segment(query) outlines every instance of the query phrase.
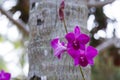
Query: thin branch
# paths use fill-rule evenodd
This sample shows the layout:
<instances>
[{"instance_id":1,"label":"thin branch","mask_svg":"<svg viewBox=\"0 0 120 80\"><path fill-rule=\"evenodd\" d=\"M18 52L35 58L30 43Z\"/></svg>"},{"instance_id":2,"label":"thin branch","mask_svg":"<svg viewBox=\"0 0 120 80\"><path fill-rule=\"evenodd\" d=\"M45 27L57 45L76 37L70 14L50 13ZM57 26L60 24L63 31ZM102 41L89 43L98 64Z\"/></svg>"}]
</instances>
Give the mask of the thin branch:
<instances>
[{"instance_id":1,"label":"thin branch","mask_svg":"<svg viewBox=\"0 0 120 80\"><path fill-rule=\"evenodd\" d=\"M109 4L115 1L116 0L107 0L103 1L99 2L101 1L89 0L87 4L88 7L101 7L107 4Z\"/></svg>"},{"instance_id":2,"label":"thin branch","mask_svg":"<svg viewBox=\"0 0 120 80\"><path fill-rule=\"evenodd\" d=\"M13 24L14 24L21 30L25 33L28 34L29 32L29 30L27 29L25 24L19 19L17 20L13 19L12 15L9 11L5 11L0 5L0 12L6 16L9 20L13 22Z\"/></svg>"},{"instance_id":3,"label":"thin branch","mask_svg":"<svg viewBox=\"0 0 120 80\"><path fill-rule=\"evenodd\" d=\"M109 39L104 42L96 47L99 52L102 51L107 48L114 45L114 43L119 39L115 38L111 38L113 39Z\"/></svg>"}]
</instances>

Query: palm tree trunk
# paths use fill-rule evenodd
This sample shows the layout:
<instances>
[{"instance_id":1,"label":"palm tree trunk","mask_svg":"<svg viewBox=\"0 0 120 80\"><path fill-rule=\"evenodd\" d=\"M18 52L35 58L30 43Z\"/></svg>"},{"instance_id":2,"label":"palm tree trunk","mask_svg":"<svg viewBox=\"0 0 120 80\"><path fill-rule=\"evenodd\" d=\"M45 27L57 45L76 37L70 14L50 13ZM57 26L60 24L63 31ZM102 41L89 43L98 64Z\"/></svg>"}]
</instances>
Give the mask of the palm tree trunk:
<instances>
[{"instance_id":1,"label":"palm tree trunk","mask_svg":"<svg viewBox=\"0 0 120 80\"><path fill-rule=\"evenodd\" d=\"M64 40L65 30L63 23L59 20L58 11L61 0L30 0L30 11L29 24L30 28L29 41L28 49L29 65L29 70L28 79L31 80L82 80L82 77L78 67L74 67L72 59L67 55L63 55L62 59L60 60L53 56L53 51L50 46L50 40L58 36L62 39ZM73 28L77 25L81 26L81 30L86 33L88 33L86 27L87 23L88 9L86 4L86 0L65 0L65 19L68 31L73 31ZM86 80L90 80L90 68L89 66L85 68L83 68L83 70Z\"/></svg>"}]
</instances>

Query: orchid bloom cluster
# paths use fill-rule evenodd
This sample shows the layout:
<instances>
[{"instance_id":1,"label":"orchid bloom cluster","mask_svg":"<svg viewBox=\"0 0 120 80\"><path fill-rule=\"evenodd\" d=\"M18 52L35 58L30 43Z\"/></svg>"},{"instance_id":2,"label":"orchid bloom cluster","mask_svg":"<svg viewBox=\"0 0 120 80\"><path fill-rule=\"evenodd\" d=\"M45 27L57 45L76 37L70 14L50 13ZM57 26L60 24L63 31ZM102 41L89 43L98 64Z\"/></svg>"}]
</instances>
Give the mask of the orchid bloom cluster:
<instances>
[{"instance_id":1,"label":"orchid bloom cluster","mask_svg":"<svg viewBox=\"0 0 120 80\"><path fill-rule=\"evenodd\" d=\"M11 76L11 74L6 72L2 70L0 72L0 80L10 80Z\"/></svg>"},{"instance_id":2,"label":"orchid bloom cluster","mask_svg":"<svg viewBox=\"0 0 120 80\"><path fill-rule=\"evenodd\" d=\"M62 54L65 52L67 52L74 61L74 65L76 66L79 65L83 67L86 67L88 64L93 65L94 63L93 59L98 53L98 52L95 48L91 46L87 46L86 44L90 41L90 37L87 35L80 32L80 29L77 25L74 30L74 32L70 32L65 35L65 37L67 41L67 43L62 42L61 43L59 38L56 38L51 41L51 45L53 49L54 53L54 56L58 57L60 59Z\"/></svg>"}]
</instances>

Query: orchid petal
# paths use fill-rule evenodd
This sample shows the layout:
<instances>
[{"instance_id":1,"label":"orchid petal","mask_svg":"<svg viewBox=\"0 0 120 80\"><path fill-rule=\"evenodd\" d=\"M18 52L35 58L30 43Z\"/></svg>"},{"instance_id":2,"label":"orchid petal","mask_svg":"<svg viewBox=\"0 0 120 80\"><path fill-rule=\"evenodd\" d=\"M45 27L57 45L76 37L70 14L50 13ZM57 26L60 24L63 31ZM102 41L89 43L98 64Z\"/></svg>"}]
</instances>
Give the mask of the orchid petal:
<instances>
[{"instance_id":1,"label":"orchid petal","mask_svg":"<svg viewBox=\"0 0 120 80\"><path fill-rule=\"evenodd\" d=\"M77 66L78 64L84 67L88 65L88 61L83 50L78 50L70 49L69 48L68 53L74 60L74 65Z\"/></svg>"},{"instance_id":2,"label":"orchid petal","mask_svg":"<svg viewBox=\"0 0 120 80\"><path fill-rule=\"evenodd\" d=\"M88 46L86 52L86 56L90 65L93 65L94 63L93 59L98 53L98 52L94 47L90 46Z\"/></svg>"},{"instance_id":3,"label":"orchid petal","mask_svg":"<svg viewBox=\"0 0 120 80\"><path fill-rule=\"evenodd\" d=\"M87 44L90 40L89 36L88 36L85 34L81 34L77 39L79 40L81 44Z\"/></svg>"},{"instance_id":4,"label":"orchid petal","mask_svg":"<svg viewBox=\"0 0 120 80\"><path fill-rule=\"evenodd\" d=\"M74 65L76 66L80 64L79 62L79 58L75 58L74 61Z\"/></svg>"},{"instance_id":5,"label":"orchid petal","mask_svg":"<svg viewBox=\"0 0 120 80\"><path fill-rule=\"evenodd\" d=\"M88 61L88 62L90 65L94 65L94 61L95 60L91 59L89 60Z\"/></svg>"},{"instance_id":6,"label":"orchid petal","mask_svg":"<svg viewBox=\"0 0 120 80\"><path fill-rule=\"evenodd\" d=\"M77 38L80 34L80 30L79 26L76 26L74 30L75 37Z\"/></svg>"},{"instance_id":7,"label":"orchid petal","mask_svg":"<svg viewBox=\"0 0 120 80\"><path fill-rule=\"evenodd\" d=\"M80 49L85 50L85 44L78 44L80 45Z\"/></svg>"},{"instance_id":8,"label":"orchid petal","mask_svg":"<svg viewBox=\"0 0 120 80\"><path fill-rule=\"evenodd\" d=\"M75 40L75 36L74 33L68 33L65 37L69 43L71 43Z\"/></svg>"},{"instance_id":9,"label":"orchid petal","mask_svg":"<svg viewBox=\"0 0 120 80\"><path fill-rule=\"evenodd\" d=\"M80 55L80 54L79 50L76 50L72 48L71 48L67 50L68 54L74 59Z\"/></svg>"},{"instance_id":10,"label":"orchid petal","mask_svg":"<svg viewBox=\"0 0 120 80\"><path fill-rule=\"evenodd\" d=\"M54 49L54 56L58 57L58 59L60 59L62 54L66 51L66 47L65 47L61 45L59 46L58 47Z\"/></svg>"},{"instance_id":11,"label":"orchid petal","mask_svg":"<svg viewBox=\"0 0 120 80\"><path fill-rule=\"evenodd\" d=\"M54 56L58 57L60 59L62 54L68 49L63 45L65 45L64 42L61 42L60 44L59 38L56 38L51 41L51 45L54 51Z\"/></svg>"},{"instance_id":12,"label":"orchid petal","mask_svg":"<svg viewBox=\"0 0 120 80\"><path fill-rule=\"evenodd\" d=\"M86 51L86 55L88 59L89 60L93 59L98 53L98 52L94 47L90 46L88 46Z\"/></svg>"},{"instance_id":13,"label":"orchid petal","mask_svg":"<svg viewBox=\"0 0 120 80\"><path fill-rule=\"evenodd\" d=\"M0 72L0 80L10 80L11 76L11 74L3 71L2 69Z\"/></svg>"},{"instance_id":14,"label":"orchid petal","mask_svg":"<svg viewBox=\"0 0 120 80\"><path fill-rule=\"evenodd\" d=\"M52 48L56 48L58 46L59 38L56 38L52 40L51 43Z\"/></svg>"},{"instance_id":15,"label":"orchid petal","mask_svg":"<svg viewBox=\"0 0 120 80\"><path fill-rule=\"evenodd\" d=\"M10 80L11 75L9 74L11 73L5 73L4 75L6 78L6 80Z\"/></svg>"}]
</instances>

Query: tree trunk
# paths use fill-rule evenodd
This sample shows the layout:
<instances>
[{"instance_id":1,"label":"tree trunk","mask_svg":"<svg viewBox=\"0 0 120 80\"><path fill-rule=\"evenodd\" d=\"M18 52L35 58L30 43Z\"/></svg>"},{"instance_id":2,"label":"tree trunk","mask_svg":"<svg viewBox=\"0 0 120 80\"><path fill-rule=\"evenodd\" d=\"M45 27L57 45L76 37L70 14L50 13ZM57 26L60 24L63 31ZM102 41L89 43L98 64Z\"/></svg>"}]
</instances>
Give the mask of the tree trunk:
<instances>
[{"instance_id":1,"label":"tree trunk","mask_svg":"<svg viewBox=\"0 0 120 80\"><path fill-rule=\"evenodd\" d=\"M65 29L63 23L59 20L58 11L61 0L30 0L30 11L29 24L30 28L29 43L28 48L29 66L29 70L28 79L31 80L82 80L82 77L78 67L74 67L73 62L73 60L66 54L63 55L61 60L59 60L55 57L53 55L53 51L50 46L50 41L54 38L58 36L60 37L60 39L64 40L64 35L66 34ZM65 0L65 19L67 26L68 32L73 31L74 27L77 25L79 25L80 26L82 31L86 33L87 33L86 27L87 23L88 9L87 10L86 0ZM86 68L82 68L85 76L86 80L90 80L90 68L88 65Z\"/></svg>"}]
</instances>

